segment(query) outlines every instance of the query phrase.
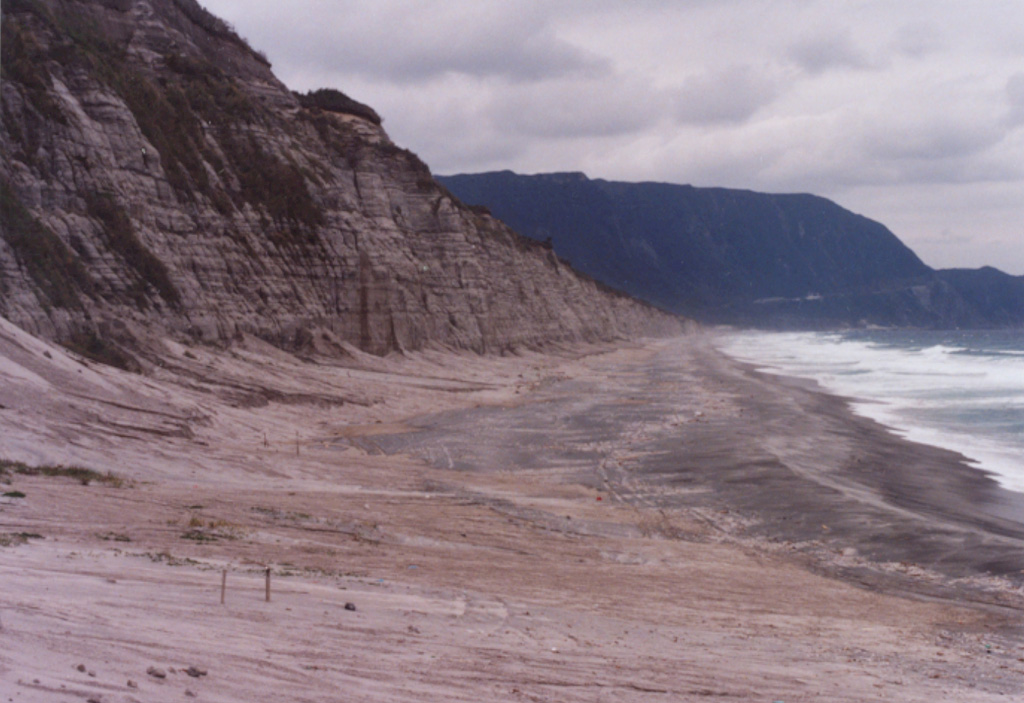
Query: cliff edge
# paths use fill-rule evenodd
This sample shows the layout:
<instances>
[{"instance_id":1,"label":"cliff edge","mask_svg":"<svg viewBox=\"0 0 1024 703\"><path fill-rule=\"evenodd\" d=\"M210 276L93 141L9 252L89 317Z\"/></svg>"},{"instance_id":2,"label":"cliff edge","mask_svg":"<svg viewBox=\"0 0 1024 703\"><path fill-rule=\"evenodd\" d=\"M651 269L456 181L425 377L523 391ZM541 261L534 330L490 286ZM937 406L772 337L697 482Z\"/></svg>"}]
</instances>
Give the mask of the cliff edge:
<instances>
[{"instance_id":1,"label":"cliff edge","mask_svg":"<svg viewBox=\"0 0 1024 703\"><path fill-rule=\"evenodd\" d=\"M320 336L377 353L436 344L487 351L678 330L678 320L579 275L542 245L520 236L479 209L466 207L435 181L425 163L390 140L373 110L333 90L298 97L276 79L267 60L193 0L6 0L3 4L0 196L0 314L35 334L59 341L119 337L140 326L211 341L249 333L285 347L301 346Z\"/></svg>"}]
</instances>

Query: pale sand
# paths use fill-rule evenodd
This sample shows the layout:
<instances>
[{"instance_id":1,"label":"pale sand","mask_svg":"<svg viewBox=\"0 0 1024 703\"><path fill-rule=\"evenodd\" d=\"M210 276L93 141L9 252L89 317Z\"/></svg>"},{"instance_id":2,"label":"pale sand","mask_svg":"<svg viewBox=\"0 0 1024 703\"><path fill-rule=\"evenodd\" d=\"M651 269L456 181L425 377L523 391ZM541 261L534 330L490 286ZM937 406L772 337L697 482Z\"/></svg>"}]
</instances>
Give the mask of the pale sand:
<instances>
[{"instance_id":1,"label":"pale sand","mask_svg":"<svg viewBox=\"0 0 1024 703\"><path fill-rule=\"evenodd\" d=\"M1024 698L1021 589L1011 554L1020 545L1007 511L972 524L969 509L914 490L912 467L956 462L888 437L820 393L766 379L715 354L700 337L497 358L437 351L379 359L354 352L345 366L307 363L249 339L228 351L166 344L161 367L142 377L73 359L0 321L0 457L35 464L76 464L125 477L130 486L81 485L69 479L13 475L3 491L20 490L26 498L0 498L0 532L43 535L0 551L0 701L69 701L209 701L1004 701ZM971 486L969 499L996 505L984 480L954 466L952 486ZM873 484L850 467L892 461L893 474ZM264 602L264 563L272 568L272 601ZM228 569L226 604L219 604L223 568ZM168 673L163 680L146 674L152 665ZM1002 575L983 575L1000 558ZM189 665L208 673L193 679Z\"/></svg>"}]
</instances>

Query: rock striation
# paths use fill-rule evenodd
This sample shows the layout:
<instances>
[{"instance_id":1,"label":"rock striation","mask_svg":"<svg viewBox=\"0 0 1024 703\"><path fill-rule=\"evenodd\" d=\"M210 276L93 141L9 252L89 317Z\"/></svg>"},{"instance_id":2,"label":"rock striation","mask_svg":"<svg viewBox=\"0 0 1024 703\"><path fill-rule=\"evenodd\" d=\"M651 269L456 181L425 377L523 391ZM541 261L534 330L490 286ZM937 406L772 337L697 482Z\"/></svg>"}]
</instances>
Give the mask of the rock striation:
<instances>
[{"instance_id":1,"label":"rock striation","mask_svg":"<svg viewBox=\"0 0 1024 703\"><path fill-rule=\"evenodd\" d=\"M375 111L333 90L296 96L275 78L267 60L193 0L3 0L0 186L0 314L37 335L85 344L127 336L140 327L216 341L250 333L282 346L301 347L322 338L379 353L436 344L487 351L678 330L678 320L576 273L541 244L522 237L483 211L465 206L435 181L426 165L388 138Z\"/></svg>"},{"instance_id":2,"label":"rock striation","mask_svg":"<svg viewBox=\"0 0 1024 703\"><path fill-rule=\"evenodd\" d=\"M484 206L520 233L550 245L578 269L617 288L674 311L708 321L778 328L826 328L866 325L941 328L1024 327L1024 277L1014 277L993 269L936 271L927 266L886 227L817 196L806 194L769 194L722 188L705 188L659 183L627 183L590 179L580 173L522 175L507 171L438 177L464 202Z\"/></svg>"}]
</instances>

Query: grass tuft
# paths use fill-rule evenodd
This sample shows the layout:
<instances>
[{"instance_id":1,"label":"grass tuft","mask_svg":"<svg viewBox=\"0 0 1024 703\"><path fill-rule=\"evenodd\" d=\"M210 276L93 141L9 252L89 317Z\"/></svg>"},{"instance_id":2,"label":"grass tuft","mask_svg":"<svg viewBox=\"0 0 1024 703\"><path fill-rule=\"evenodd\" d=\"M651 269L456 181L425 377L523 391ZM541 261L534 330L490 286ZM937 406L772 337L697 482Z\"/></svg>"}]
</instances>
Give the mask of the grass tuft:
<instances>
[{"instance_id":1,"label":"grass tuft","mask_svg":"<svg viewBox=\"0 0 1024 703\"><path fill-rule=\"evenodd\" d=\"M0 547L5 547L18 546L27 543L29 539L43 539L42 535L35 533L20 532L16 533L0 533Z\"/></svg>"},{"instance_id":2,"label":"grass tuft","mask_svg":"<svg viewBox=\"0 0 1024 703\"><path fill-rule=\"evenodd\" d=\"M84 486L94 482L118 488L125 486L125 480L110 472L102 473L94 470L76 466L48 465L31 467L24 463L0 459L0 476L7 476L13 474L32 476L62 477L71 478L78 481Z\"/></svg>"}]
</instances>

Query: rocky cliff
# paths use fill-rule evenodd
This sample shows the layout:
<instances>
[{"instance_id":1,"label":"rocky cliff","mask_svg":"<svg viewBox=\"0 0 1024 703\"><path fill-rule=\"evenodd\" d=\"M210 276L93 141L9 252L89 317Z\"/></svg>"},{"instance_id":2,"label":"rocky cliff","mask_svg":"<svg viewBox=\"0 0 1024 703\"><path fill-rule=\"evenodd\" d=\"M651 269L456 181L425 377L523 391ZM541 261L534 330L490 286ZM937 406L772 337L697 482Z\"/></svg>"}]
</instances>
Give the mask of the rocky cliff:
<instances>
[{"instance_id":1,"label":"rocky cliff","mask_svg":"<svg viewBox=\"0 0 1024 703\"><path fill-rule=\"evenodd\" d=\"M567 341L604 339L675 327L676 320L575 273L548 249L450 196L415 155L391 143L374 111L333 90L298 97L275 79L267 60L193 0L3 0L2 47L0 314L26 329L49 338L86 343L123 336L141 326L215 341L248 332L282 345L304 345L314 338L353 343L375 353L436 343L484 351Z\"/></svg>"},{"instance_id":2,"label":"rocky cliff","mask_svg":"<svg viewBox=\"0 0 1024 703\"><path fill-rule=\"evenodd\" d=\"M670 309L705 320L771 327L819 328L868 324L940 328L1024 326L1024 280L992 269L943 271L930 269L885 226L848 211L824 198L806 194L777 195L738 190L655 183L627 183L592 180L579 173L520 175L504 172L439 177L464 202L485 206L520 233L541 241L549 241L555 252L597 279Z\"/></svg>"}]
</instances>

